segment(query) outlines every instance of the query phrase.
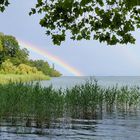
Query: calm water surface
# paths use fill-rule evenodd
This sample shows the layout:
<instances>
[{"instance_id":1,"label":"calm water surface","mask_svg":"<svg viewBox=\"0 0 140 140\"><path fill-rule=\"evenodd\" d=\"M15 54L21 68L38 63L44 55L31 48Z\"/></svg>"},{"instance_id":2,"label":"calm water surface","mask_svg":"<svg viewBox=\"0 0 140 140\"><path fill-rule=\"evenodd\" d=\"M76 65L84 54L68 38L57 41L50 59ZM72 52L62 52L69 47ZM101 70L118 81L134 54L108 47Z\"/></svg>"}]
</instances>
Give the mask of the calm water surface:
<instances>
[{"instance_id":1,"label":"calm water surface","mask_svg":"<svg viewBox=\"0 0 140 140\"><path fill-rule=\"evenodd\" d=\"M35 127L29 128L31 127L25 127L19 122L18 124L14 125L9 122L4 121L0 123L0 140L140 140L140 110L131 110L127 112L118 112L116 111L111 113L107 113L105 112L95 119L93 120L78 120L80 119L75 120L70 118L60 118L60 122L59 123L55 122L52 122L52 124L50 128L46 128L40 129ZM83 83L90 79L90 77L62 77L58 78L53 78L52 80L48 81L42 81L41 84L43 86L48 86L52 84L55 88L62 88L73 87L74 85ZM140 77L96 77L96 80L97 78L99 84L106 87L110 86L114 86L117 84L119 85L117 86L126 85L132 86L136 85L140 85Z\"/></svg>"},{"instance_id":2,"label":"calm water surface","mask_svg":"<svg viewBox=\"0 0 140 140\"><path fill-rule=\"evenodd\" d=\"M125 77L121 76L104 76L92 77L86 76L80 77L66 76L68 77L63 76L65 77L53 78L51 80L47 81L42 81L40 82L42 86L47 86L51 85L55 88L68 88L66 87L70 88L74 86L75 85L84 83L91 80L95 80L96 79L100 85L106 87L110 86L114 86L118 85L119 86L126 85L131 86L140 85L140 76L123 76Z\"/></svg>"}]
</instances>

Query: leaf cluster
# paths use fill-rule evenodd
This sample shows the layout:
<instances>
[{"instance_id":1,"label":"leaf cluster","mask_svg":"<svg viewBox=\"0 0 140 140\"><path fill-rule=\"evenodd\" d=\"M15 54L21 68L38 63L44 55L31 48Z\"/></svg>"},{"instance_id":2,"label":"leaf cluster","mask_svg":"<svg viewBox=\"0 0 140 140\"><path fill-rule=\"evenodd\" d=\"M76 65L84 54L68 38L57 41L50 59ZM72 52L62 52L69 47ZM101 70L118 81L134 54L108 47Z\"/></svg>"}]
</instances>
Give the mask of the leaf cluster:
<instances>
[{"instance_id":1,"label":"leaf cluster","mask_svg":"<svg viewBox=\"0 0 140 140\"><path fill-rule=\"evenodd\" d=\"M38 0L34 8L31 8L29 15L38 13L43 15L43 17L40 21L40 25L45 28L47 35L51 37L54 44L59 45L64 41L65 41L67 32L71 34L70 38L74 40L80 40L84 39L89 40L94 39L92 40L97 40L100 42L106 42L108 45L125 44L129 43L134 44L135 42L135 38L131 33L140 27L140 0ZM2 13L9 4L8 0L0 0L0 10Z\"/></svg>"},{"instance_id":2,"label":"leaf cluster","mask_svg":"<svg viewBox=\"0 0 140 140\"><path fill-rule=\"evenodd\" d=\"M8 0L0 0L0 12L4 12L5 8L6 7L10 4Z\"/></svg>"},{"instance_id":3,"label":"leaf cluster","mask_svg":"<svg viewBox=\"0 0 140 140\"><path fill-rule=\"evenodd\" d=\"M109 45L114 45L118 43L123 44L131 43L135 43L135 39L132 34L133 31L140 27L140 1L138 0L48 0L50 1L42 0L38 0L36 5L35 8L31 9L30 15L37 13L44 15L44 16L40 21L40 25L46 29L46 34L50 36L51 36L53 43L57 45L60 45L62 41L66 40L66 31L69 31L71 34L71 39L75 40L79 40L84 39L89 40L91 39L98 40L101 42L105 42Z\"/></svg>"}]
</instances>

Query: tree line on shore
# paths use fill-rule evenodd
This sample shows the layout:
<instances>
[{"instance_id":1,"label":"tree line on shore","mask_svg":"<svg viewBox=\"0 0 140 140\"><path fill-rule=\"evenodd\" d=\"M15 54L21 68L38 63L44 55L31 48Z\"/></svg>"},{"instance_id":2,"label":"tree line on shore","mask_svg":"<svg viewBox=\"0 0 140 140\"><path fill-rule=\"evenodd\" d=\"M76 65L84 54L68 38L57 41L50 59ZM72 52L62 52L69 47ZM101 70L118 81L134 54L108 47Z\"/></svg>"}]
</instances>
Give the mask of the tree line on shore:
<instances>
[{"instance_id":1,"label":"tree line on shore","mask_svg":"<svg viewBox=\"0 0 140 140\"><path fill-rule=\"evenodd\" d=\"M51 67L47 61L41 60L33 60L29 59L29 51L25 48L21 49L19 44L15 37L10 35L5 35L2 33L0 33L0 73L5 74L31 74L42 73L51 77L56 77L61 76L61 73L58 71L53 68L55 67Z\"/></svg>"}]
</instances>

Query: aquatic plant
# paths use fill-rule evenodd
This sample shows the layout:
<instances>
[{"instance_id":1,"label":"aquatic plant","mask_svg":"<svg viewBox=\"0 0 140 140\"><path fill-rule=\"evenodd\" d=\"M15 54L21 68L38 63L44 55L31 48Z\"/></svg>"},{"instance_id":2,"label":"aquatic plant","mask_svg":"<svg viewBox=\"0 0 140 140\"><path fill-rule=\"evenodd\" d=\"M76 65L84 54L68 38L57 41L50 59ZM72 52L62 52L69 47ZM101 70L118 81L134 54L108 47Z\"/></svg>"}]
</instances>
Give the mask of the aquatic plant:
<instances>
[{"instance_id":1,"label":"aquatic plant","mask_svg":"<svg viewBox=\"0 0 140 140\"><path fill-rule=\"evenodd\" d=\"M51 86L47 87L43 87L38 83L35 84L31 83L26 84L21 82L15 83L12 82L8 84L0 84L0 118L2 119L7 118L11 119L12 122L16 122L18 120L25 122L25 126L30 126L34 125L37 127L49 127L52 121L60 120L57 118L70 117L76 119L93 119L99 117L101 118L104 113L109 112L110 114L113 110L126 112L132 109L138 108L140 104L140 87L130 87L126 86L120 87L117 86L105 88L100 86L96 81L90 81L80 85L76 85L72 88L68 88L65 90L60 89L56 90Z\"/></svg>"},{"instance_id":2,"label":"aquatic plant","mask_svg":"<svg viewBox=\"0 0 140 140\"><path fill-rule=\"evenodd\" d=\"M58 117L62 116L63 108L63 94L58 91L55 91L52 87L42 88L38 83L34 85L32 84L27 84L19 83L13 84L15 83L10 83L6 85L0 85L0 117L3 118L9 118L9 117L14 119L17 118L22 120L26 120L27 122L26 124L29 126L31 122L29 121L31 120L35 122L37 127L41 127L43 123L46 124L44 123L48 124L53 117L54 120L57 116Z\"/></svg>"},{"instance_id":3,"label":"aquatic plant","mask_svg":"<svg viewBox=\"0 0 140 140\"><path fill-rule=\"evenodd\" d=\"M67 89L65 98L66 102L67 105L70 110L68 111L72 112L71 115L71 117L78 118L82 118L86 119L95 117L97 109L100 110L100 108L102 108L103 101L104 95L103 97L104 92L102 88L97 84L97 81L92 82L91 80L91 82L87 82L84 84L76 86L71 89Z\"/></svg>"}]
</instances>

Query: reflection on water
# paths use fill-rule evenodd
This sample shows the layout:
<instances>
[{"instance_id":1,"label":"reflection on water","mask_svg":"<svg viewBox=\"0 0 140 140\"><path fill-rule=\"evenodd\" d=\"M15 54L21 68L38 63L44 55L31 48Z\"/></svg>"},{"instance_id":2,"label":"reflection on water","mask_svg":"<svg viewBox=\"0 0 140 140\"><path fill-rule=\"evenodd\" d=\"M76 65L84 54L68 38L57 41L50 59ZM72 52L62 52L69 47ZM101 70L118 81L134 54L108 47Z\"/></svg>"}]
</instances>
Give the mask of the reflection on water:
<instances>
[{"instance_id":1,"label":"reflection on water","mask_svg":"<svg viewBox=\"0 0 140 140\"><path fill-rule=\"evenodd\" d=\"M101 114L104 116L100 116L98 117L103 119L88 120L65 118L67 119L63 118L58 119L58 121L54 122L52 122L50 128L46 128L46 127L42 128L30 127L26 127L18 122L14 127L10 122L6 123L5 121L1 122L0 133L0 139L5 140L5 139L10 140L39 140L90 140L134 140L132 139L137 140L140 138L140 132L139 134L140 128L140 112L138 109L137 111L119 112L105 113Z\"/></svg>"}]
</instances>

